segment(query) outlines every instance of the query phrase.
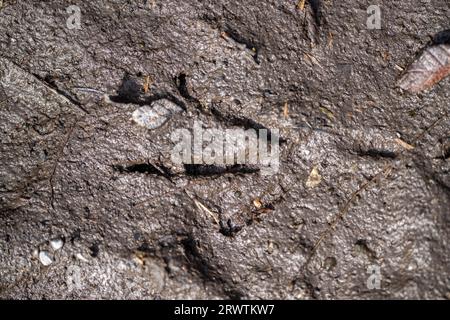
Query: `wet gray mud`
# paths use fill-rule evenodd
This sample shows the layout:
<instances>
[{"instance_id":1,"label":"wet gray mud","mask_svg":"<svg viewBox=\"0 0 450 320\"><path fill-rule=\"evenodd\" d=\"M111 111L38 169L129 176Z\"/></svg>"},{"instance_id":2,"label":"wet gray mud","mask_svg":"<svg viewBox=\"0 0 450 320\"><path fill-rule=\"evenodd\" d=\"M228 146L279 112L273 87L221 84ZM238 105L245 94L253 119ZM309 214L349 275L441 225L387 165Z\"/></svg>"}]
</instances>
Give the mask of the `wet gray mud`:
<instances>
[{"instance_id":1,"label":"wet gray mud","mask_svg":"<svg viewBox=\"0 0 450 320\"><path fill-rule=\"evenodd\" d=\"M296 0L146 1L70 1L80 8L80 29L69 28L65 1L3 1L0 9L0 298L128 298L147 299L206 298L237 299L450 298L449 264L450 166L449 78L444 79L429 90L414 95L396 87L398 79L435 34L449 28L450 10L447 1L321 1L319 10L313 10L309 1L300 9ZM171 159L171 133L180 128L192 129L196 120L206 128L279 129L280 165L277 174L263 176L258 168L247 166L175 165ZM380 3L382 12L382 30L367 30L367 7ZM135 113L142 125L132 120ZM379 282L373 281L373 269Z\"/></svg>"}]
</instances>

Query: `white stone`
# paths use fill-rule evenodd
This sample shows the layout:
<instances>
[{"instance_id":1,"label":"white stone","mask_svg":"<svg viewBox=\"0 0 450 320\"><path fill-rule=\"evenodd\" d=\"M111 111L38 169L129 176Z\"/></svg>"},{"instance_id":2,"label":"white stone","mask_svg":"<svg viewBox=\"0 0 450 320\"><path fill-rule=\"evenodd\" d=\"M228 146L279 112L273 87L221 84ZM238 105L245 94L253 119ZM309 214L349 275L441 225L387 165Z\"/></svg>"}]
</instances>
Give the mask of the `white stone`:
<instances>
[{"instance_id":1,"label":"white stone","mask_svg":"<svg viewBox=\"0 0 450 320\"><path fill-rule=\"evenodd\" d=\"M50 242L50 244L53 250L56 251L60 249L64 246L64 241L62 239L58 238L54 239L53 238Z\"/></svg>"},{"instance_id":2,"label":"white stone","mask_svg":"<svg viewBox=\"0 0 450 320\"><path fill-rule=\"evenodd\" d=\"M53 260L49 253L46 251L40 251L39 254L39 259L40 261L44 266L48 266L53 263Z\"/></svg>"},{"instance_id":3,"label":"white stone","mask_svg":"<svg viewBox=\"0 0 450 320\"><path fill-rule=\"evenodd\" d=\"M88 261L81 253L78 253L74 256L79 260L84 262L88 262Z\"/></svg>"},{"instance_id":4,"label":"white stone","mask_svg":"<svg viewBox=\"0 0 450 320\"><path fill-rule=\"evenodd\" d=\"M166 99L162 99L154 102L149 106L143 106L135 110L132 115L132 119L139 125L147 128L151 130L161 127L170 117L174 113L181 112L182 108L170 101Z\"/></svg>"}]
</instances>

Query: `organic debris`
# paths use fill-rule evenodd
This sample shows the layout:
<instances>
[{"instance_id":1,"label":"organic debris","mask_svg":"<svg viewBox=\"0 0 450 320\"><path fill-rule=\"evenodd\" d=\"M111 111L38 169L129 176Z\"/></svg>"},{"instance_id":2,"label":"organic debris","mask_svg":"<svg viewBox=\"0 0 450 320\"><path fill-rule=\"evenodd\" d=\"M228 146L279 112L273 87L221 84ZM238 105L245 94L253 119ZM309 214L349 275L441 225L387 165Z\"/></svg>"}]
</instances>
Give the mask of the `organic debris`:
<instances>
[{"instance_id":1,"label":"organic debris","mask_svg":"<svg viewBox=\"0 0 450 320\"><path fill-rule=\"evenodd\" d=\"M402 140L398 138L397 139L396 137L395 142L402 147L407 150L413 150L415 147Z\"/></svg>"},{"instance_id":2,"label":"organic debris","mask_svg":"<svg viewBox=\"0 0 450 320\"><path fill-rule=\"evenodd\" d=\"M260 209L262 207L262 203L260 199L259 198L255 198L253 201L253 204L256 209Z\"/></svg>"},{"instance_id":3,"label":"organic debris","mask_svg":"<svg viewBox=\"0 0 450 320\"><path fill-rule=\"evenodd\" d=\"M317 166L314 166L305 184L307 188L313 188L319 185L321 181L322 178L318 171Z\"/></svg>"},{"instance_id":4,"label":"organic debris","mask_svg":"<svg viewBox=\"0 0 450 320\"><path fill-rule=\"evenodd\" d=\"M326 107L322 106L319 108L321 112L327 116L330 120L335 120L335 118L333 112Z\"/></svg>"},{"instance_id":5,"label":"organic debris","mask_svg":"<svg viewBox=\"0 0 450 320\"><path fill-rule=\"evenodd\" d=\"M297 9L301 10L302 11L304 10L305 6L306 0L299 0L297 4Z\"/></svg>"},{"instance_id":6,"label":"organic debris","mask_svg":"<svg viewBox=\"0 0 450 320\"><path fill-rule=\"evenodd\" d=\"M150 77L150 76L147 75L145 78L145 80L143 85L143 89L144 93L148 93L149 91L149 89L152 83L152 81Z\"/></svg>"},{"instance_id":7,"label":"organic debris","mask_svg":"<svg viewBox=\"0 0 450 320\"><path fill-rule=\"evenodd\" d=\"M417 60L413 62L399 81L398 86L403 89L413 93L417 93L430 88L450 74L450 30L447 30L436 35L432 45L426 48Z\"/></svg>"},{"instance_id":8,"label":"organic debris","mask_svg":"<svg viewBox=\"0 0 450 320\"><path fill-rule=\"evenodd\" d=\"M284 104L283 111L284 120L285 118L286 120L289 116L289 108L287 100Z\"/></svg>"},{"instance_id":9,"label":"organic debris","mask_svg":"<svg viewBox=\"0 0 450 320\"><path fill-rule=\"evenodd\" d=\"M217 225L221 224L220 223L219 219L216 215L215 213L214 213L210 210L203 204L199 201L195 199L194 198L194 202L198 209L205 212L206 213L212 218Z\"/></svg>"}]
</instances>

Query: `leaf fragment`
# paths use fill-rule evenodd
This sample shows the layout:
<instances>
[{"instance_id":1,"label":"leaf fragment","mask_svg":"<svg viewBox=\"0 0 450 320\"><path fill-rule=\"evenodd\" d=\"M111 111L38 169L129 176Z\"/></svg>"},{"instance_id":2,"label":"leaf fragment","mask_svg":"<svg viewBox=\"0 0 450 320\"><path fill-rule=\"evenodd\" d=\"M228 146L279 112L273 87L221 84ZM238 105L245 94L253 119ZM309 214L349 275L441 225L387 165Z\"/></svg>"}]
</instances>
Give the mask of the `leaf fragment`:
<instances>
[{"instance_id":1,"label":"leaf fragment","mask_svg":"<svg viewBox=\"0 0 450 320\"><path fill-rule=\"evenodd\" d=\"M302 11L304 10L305 6L306 0L299 0L297 4L297 8Z\"/></svg>"},{"instance_id":2,"label":"leaf fragment","mask_svg":"<svg viewBox=\"0 0 450 320\"><path fill-rule=\"evenodd\" d=\"M407 150L413 150L415 147L412 145L398 138L396 138L395 141L398 145Z\"/></svg>"},{"instance_id":3,"label":"leaf fragment","mask_svg":"<svg viewBox=\"0 0 450 320\"><path fill-rule=\"evenodd\" d=\"M314 166L310 173L310 174L305 184L307 188L313 188L319 185L321 181L322 178L318 170L317 166Z\"/></svg>"},{"instance_id":4,"label":"leaf fragment","mask_svg":"<svg viewBox=\"0 0 450 320\"><path fill-rule=\"evenodd\" d=\"M398 82L398 86L403 89L413 93L417 93L429 89L450 74L450 34L450 30L448 30L438 34L434 39L433 44L425 49L416 61L411 64L405 73Z\"/></svg>"}]
</instances>

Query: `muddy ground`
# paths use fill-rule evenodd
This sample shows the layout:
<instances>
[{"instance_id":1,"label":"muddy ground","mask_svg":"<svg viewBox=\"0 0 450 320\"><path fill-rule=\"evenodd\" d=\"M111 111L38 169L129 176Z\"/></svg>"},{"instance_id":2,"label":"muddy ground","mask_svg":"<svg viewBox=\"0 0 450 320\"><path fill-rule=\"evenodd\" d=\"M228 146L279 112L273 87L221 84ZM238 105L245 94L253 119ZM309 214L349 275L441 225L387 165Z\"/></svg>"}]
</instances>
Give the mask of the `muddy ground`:
<instances>
[{"instance_id":1,"label":"muddy ground","mask_svg":"<svg viewBox=\"0 0 450 320\"><path fill-rule=\"evenodd\" d=\"M449 28L450 9L446 1L433 0L379 1L322 1L320 12L315 16L308 0L303 11L297 7L297 0L143 1L0 1L0 140L0 298L111 298L172 299L177 298L298 299L449 298L450 137L449 102L450 82L448 78L422 94L410 94L395 87L398 78L435 33ZM248 167L216 168L201 166L176 166L171 160L171 133L180 128L192 129L194 121L201 121L205 128L280 129L280 169L270 177ZM163 126L150 130L129 120L137 108L165 98L183 110L172 114ZM374 3L382 6L382 30L367 30L367 8ZM68 29L68 5L80 6L81 29ZM379 268L379 286L367 272Z\"/></svg>"}]
</instances>

